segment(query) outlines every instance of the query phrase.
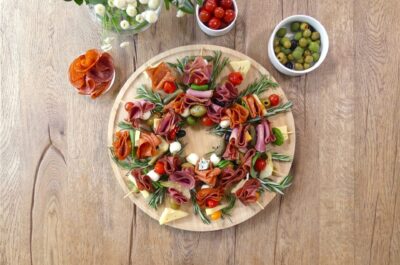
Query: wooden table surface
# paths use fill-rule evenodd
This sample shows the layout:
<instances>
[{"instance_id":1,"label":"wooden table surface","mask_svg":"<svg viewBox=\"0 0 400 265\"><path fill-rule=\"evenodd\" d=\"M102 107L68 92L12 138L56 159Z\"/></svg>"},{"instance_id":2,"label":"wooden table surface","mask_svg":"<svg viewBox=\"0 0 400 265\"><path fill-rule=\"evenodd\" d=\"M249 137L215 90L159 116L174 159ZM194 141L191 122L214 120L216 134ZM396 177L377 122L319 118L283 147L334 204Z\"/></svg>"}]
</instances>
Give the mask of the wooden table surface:
<instances>
[{"instance_id":1,"label":"wooden table surface","mask_svg":"<svg viewBox=\"0 0 400 265\"><path fill-rule=\"evenodd\" d=\"M124 50L115 45L113 51L118 69L118 79L112 91L96 101L76 94L67 79L68 65L74 57L88 49L100 45L98 28L87 15L87 10L60 0L42 1L18 0L0 2L1 57L0 176L0 264L250 264L400 264L400 203L398 199L400 184L400 30L400 1L392 0L334 1L322 0L239 0L240 15L235 29L223 37L209 38L200 31L192 16L178 20L173 12L164 13L156 26L137 36L125 36L132 44ZM262 212L247 222L227 230L205 233L185 232L161 226L137 209L124 195L112 172L106 148L107 125L110 110L119 88L136 68L159 52L183 45L196 43L215 44L237 49L255 59L268 69L281 84L287 95L294 103L297 143L293 173L295 177L294 184L284 197L278 197ZM274 26L284 17L300 13L312 15L324 24L330 36L331 46L327 59L317 71L302 77L292 78L281 75L273 68L267 57L267 41Z\"/></svg>"}]
</instances>

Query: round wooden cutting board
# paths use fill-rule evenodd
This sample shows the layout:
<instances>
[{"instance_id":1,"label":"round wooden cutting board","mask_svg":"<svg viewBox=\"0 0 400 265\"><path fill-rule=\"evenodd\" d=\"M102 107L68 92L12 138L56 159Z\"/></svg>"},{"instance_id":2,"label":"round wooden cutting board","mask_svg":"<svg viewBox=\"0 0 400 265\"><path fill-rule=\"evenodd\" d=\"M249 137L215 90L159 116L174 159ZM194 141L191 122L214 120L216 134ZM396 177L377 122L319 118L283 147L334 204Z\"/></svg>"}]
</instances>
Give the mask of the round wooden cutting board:
<instances>
[{"instance_id":1,"label":"round wooden cutting board","mask_svg":"<svg viewBox=\"0 0 400 265\"><path fill-rule=\"evenodd\" d=\"M252 66L239 89L244 89L249 84L262 75L268 75L273 79L265 68L249 57L239 52L228 48L210 45L191 45L177 48L164 52L152 58L135 71L121 89L112 108L109 121L108 132L108 140L107 145L112 147L113 135L118 129L117 124L126 118L126 114L124 106L121 102L134 101L137 88L143 84L151 88L151 82L144 73L146 68L162 61L167 62L173 62L186 56L197 55L212 55L214 51L221 51L223 57L229 57L231 61L242 60L247 60L251 61ZM191 203L181 208L189 213L189 216L166 224L179 229L194 231L212 231L227 228L238 224L250 218L262 210L261 206L256 204L245 206L238 200L232 212L231 217L214 221L209 225L202 223L199 217L193 214L192 204ZM186 144L185 149L185 153L194 152L201 155L211 151L213 147L217 146L222 138L209 134L205 128L186 128L187 134L182 141ZM277 152L293 156L295 148L295 128L293 116L291 112L287 112L270 117L269 119L274 127L287 125L288 131L293 132L289 136L289 140L279 147L267 147ZM165 207L161 206L156 210L150 208L147 201L140 194L130 194L129 197L140 209L153 218L157 220ZM129 190L127 185L128 181L126 170L121 169L111 160L112 167L116 177L127 195ZM274 161L274 164L281 175L272 178L279 183L289 173L292 162L280 162ZM267 192L260 198L260 204L264 207L275 197L275 193ZM285 103L287 99L282 89L279 87L268 91L264 94L267 95L273 93L279 94ZM228 65L221 74L219 78L224 78L231 71Z\"/></svg>"}]
</instances>

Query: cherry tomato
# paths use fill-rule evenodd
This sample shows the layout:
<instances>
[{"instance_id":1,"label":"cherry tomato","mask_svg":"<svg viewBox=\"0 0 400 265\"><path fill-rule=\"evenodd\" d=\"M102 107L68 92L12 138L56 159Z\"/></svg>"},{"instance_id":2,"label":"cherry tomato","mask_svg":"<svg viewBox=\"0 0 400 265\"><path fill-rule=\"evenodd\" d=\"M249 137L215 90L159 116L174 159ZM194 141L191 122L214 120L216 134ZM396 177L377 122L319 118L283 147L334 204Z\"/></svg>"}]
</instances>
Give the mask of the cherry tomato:
<instances>
[{"instance_id":1,"label":"cherry tomato","mask_svg":"<svg viewBox=\"0 0 400 265\"><path fill-rule=\"evenodd\" d=\"M266 166L266 160L262 159L263 158L258 158L255 163L254 167L256 171L261 172Z\"/></svg>"},{"instance_id":2,"label":"cherry tomato","mask_svg":"<svg viewBox=\"0 0 400 265\"><path fill-rule=\"evenodd\" d=\"M221 21L217 18L213 17L215 18L213 18L208 22L208 26L209 28L217 30L218 29L221 27Z\"/></svg>"},{"instance_id":3,"label":"cherry tomato","mask_svg":"<svg viewBox=\"0 0 400 265\"><path fill-rule=\"evenodd\" d=\"M166 172L164 167L164 163L160 161L159 161L155 164L154 171L157 173L161 175L165 174Z\"/></svg>"},{"instance_id":4,"label":"cherry tomato","mask_svg":"<svg viewBox=\"0 0 400 265\"><path fill-rule=\"evenodd\" d=\"M225 11L224 20L227 23L231 23L235 18L235 11L231 9L229 9Z\"/></svg>"},{"instance_id":5,"label":"cherry tomato","mask_svg":"<svg viewBox=\"0 0 400 265\"><path fill-rule=\"evenodd\" d=\"M225 10L221 7L216 7L214 10L214 15L215 17L220 19L224 17L225 13Z\"/></svg>"},{"instance_id":6,"label":"cherry tomato","mask_svg":"<svg viewBox=\"0 0 400 265\"><path fill-rule=\"evenodd\" d=\"M212 13L217 6L216 1L210 0L212 1L208 0L207 0L205 4L204 5L205 10L206 10L211 13Z\"/></svg>"},{"instance_id":7,"label":"cherry tomato","mask_svg":"<svg viewBox=\"0 0 400 265\"><path fill-rule=\"evenodd\" d=\"M231 8L233 3L232 0L221 0L220 3L221 6L226 10L226 9L230 9Z\"/></svg>"},{"instance_id":8,"label":"cherry tomato","mask_svg":"<svg viewBox=\"0 0 400 265\"><path fill-rule=\"evenodd\" d=\"M220 219L222 215L222 211L220 210L214 213L210 216L210 219L214 221Z\"/></svg>"},{"instance_id":9,"label":"cherry tomato","mask_svg":"<svg viewBox=\"0 0 400 265\"><path fill-rule=\"evenodd\" d=\"M217 206L218 206L219 203L217 201L210 199L209 198L206 202L207 207L209 208L213 208Z\"/></svg>"},{"instance_id":10,"label":"cherry tomato","mask_svg":"<svg viewBox=\"0 0 400 265\"><path fill-rule=\"evenodd\" d=\"M163 86L163 90L167 93L170 94L174 92L175 92L176 88L176 86L174 82L172 82L166 81L168 82L165 82Z\"/></svg>"},{"instance_id":11,"label":"cherry tomato","mask_svg":"<svg viewBox=\"0 0 400 265\"><path fill-rule=\"evenodd\" d=\"M211 126L215 123L206 115L202 117L201 121L204 126Z\"/></svg>"},{"instance_id":12,"label":"cherry tomato","mask_svg":"<svg viewBox=\"0 0 400 265\"><path fill-rule=\"evenodd\" d=\"M202 9L201 10L199 14L199 17L200 21L204 22L202 23L206 23L211 19L211 15L210 12L206 11L208 10Z\"/></svg>"},{"instance_id":13,"label":"cherry tomato","mask_svg":"<svg viewBox=\"0 0 400 265\"><path fill-rule=\"evenodd\" d=\"M239 72L232 72L228 75L228 79L233 85L237 86L235 85L240 85L242 83L243 79L243 77L241 73Z\"/></svg>"},{"instance_id":14,"label":"cherry tomato","mask_svg":"<svg viewBox=\"0 0 400 265\"><path fill-rule=\"evenodd\" d=\"M133 102L127 102L124 107L126 111L130 111L128 110L132 109L133 105L134 106Z\"/></svg>"},{"instance_id":15,"label":"cherry tomato","mask_svg":"<svg viewBox=\"0 0 400 265\"><path fill-rule=\"evenodd\" d=\"M271 106L277 106L279 104L280 100L279 96L277 94L273 94L269 96L269 99Z\"/></svg>"},{"instance_id":16,"label":"cherry tomato","mask_svg":"<svg viewBox=\"0 0 400 265\"><path fill-rule=\"evenodd\" d=\"M197 85L203 85L207 84L207 81L204 79L198 78L200 77L195 77L193 81L194 84Z\"/></svg>"},{"instance_id":17,"label":"cherry tomato","mask_svg":"<svg viewBox=\"0 0 400 265\"><path fill-rule=\"evenodd\" d=\"M168 140L175 140L177 135L177 133L179 129L180 128L176 127L170 131L168 135Z\"/></svg>"}]
</instances>

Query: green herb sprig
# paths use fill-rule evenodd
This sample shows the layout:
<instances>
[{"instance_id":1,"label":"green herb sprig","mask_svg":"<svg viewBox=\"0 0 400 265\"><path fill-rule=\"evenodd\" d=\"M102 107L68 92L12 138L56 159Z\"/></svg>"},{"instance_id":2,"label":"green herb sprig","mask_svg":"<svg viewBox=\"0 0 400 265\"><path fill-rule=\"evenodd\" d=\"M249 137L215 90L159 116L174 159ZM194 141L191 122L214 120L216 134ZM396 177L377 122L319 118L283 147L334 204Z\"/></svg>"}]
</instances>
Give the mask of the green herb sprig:
<instances>
[{"instance_id":1,"label":"green herb sprig","mask_svg":"<svg viewBox=\"0 0 400 265\"><path fill-rule=\"evenodd\" d=\"M248 95L253 94L259 95L266 91L270 88L274 88L279 86L279 84L278 83L274 82L267 76L266 75L262 75L259 79L257 79L252 83L248 85L246 89L240 92L237 100L241 100L242 98L243 97Z\"/></svg>"},{"instance_id":2,"label":"green herb sprig","mask_svg":"<svg viewBox=\"0 0 400 265\"><path fill-rule=\"evenodd\" d=\"M152 111L157 112L161 112L164 106L163 101L159 93L155 92L150 89L148 89L143 85L138 88L136 98L140 99L144 99L149 101L155 104L156 108Z\"/></svg>"},{"instance_id":3,"label":"green herb sprig","mask_svg":"<svg viewBox=\"0 0 400 265\"><path fill-rule=\"evenodd\" d=\"M155 189L154 193L151 194L151 197L148 203L151 208L157 209L157 207L163 203L167 189L167 188L158 182L153 182L153 187L154 185Z\"/></svg>"},{"instance_id":4,"label":"green herb sprig","mask_svg":"<svg viewBox=\"0 0 400 265\"><path fill-rule=\"evenodd\" d=\"M276 115L280 113L284 113L290 111L293 105L294 104L290 101L289 101L285 103L276 107L275 107L268 109L266 115L263 117L268 117ZM260 122L258 121L260 121L262 117L257 117L246 121L246 123Z\"/></svg>"},{"instance_id":5,"label":"green herb sprig","mask_svg":"<svg viewBox=\"0 0 400 265\"><path fill-rule=\"evenodd\" d=\"M210 89L214 89L215 88L217 79L220 74L224 68L229 62L229 58L226 57L222 57L222 52L220 51L214 51L214 56L212 61L213 65L213 70L211 76L211 80L209 86Z\"/></svg>"},{"instance_id":6,"label":"green herb sprig","mask_svg":"<svg viewBox=\"0 0 400 265\"><path fill-rule=\"evenodd\" d=\"M221 210L223 216L231 216L230 214L235 205L236 201L236 196L235 196L231 193L226 196L226 201L227 199L228 205L226 207Z\"/></svg>"},{"instance_id":7,"label":"green herb sprig","mask_svg":"<svg viewBox=\"0 0 400 265\"><path fill-rule=\"evenodd\" d=\"M292 157L287 155L276 153L278 152L273 152L272 155L272 159L278 161L286 162L290 162L292 161Z\"/></svg>"},{"instance_id":8,"label":"green herb sprig","mask_svg":"<svg viewBox=\"0 0 400 265\"><path fill-rule=\"evenodd\" d=\"M111 157L114 162L121 168L127 170L131 170L137 168L145 169L145 168L149 167L149 159L144 160L140 160L134 159L135 160L129 159L127 159L123 161L118 160L114 152L113 147L109 147Z\"/></svg>"},{"instance_id":9,"label":"green herb sprig","mask_svg":"<svg viewBox=\"0 0 400 265\"><path fill-rule=\"evenodd\" d=\"M268 178L262 179L259 178L260 184L261 182L261 187L265 190L278 193L282 195L284 194L283 191L287 188L291 186L293 180L293 176L292 175L288 175L279 183L277 183L272 180Z\"/></svg>"},{"instance_id":10,"label":"green herb sprig","mask_svg":"<svg viewBox=\"0 0 400 265\"><path fill-rule=\"evenodd\" d=\"M135 129L131 124L124 121L120 121L117 126L122 129L125 130L133 130Z\"/></svg>"},{"instance_id":11,"label":"green herb sprig","mask_svg":"<svg viewBox=\"0 0 400 265\"><path fill-rule=\"evenodd\" d=\"M208 224L210 224L211 223L209 219L201 209L196 200L196 192L193 190L190 191L191 195L191 200L192 202L195 215L199 215L199 216L203 223Z\"/></svg>"},{"instance_id":12,"label":"green herb sprig","mask_svg":"<svg viewBox=\"0 0 400 265\"><path fill-rule=\"evenodd\" d=\"M214 134L218 136L222 136L227 133L229 133L233 130L229 128L223 128L218 125L214 127L210 129L209 128L209 133Z\"/></svg>"},{"instance_id":13,"label":"green herb sprig","mask_svg":"<svg viewBox=\"0 0 400 265\"><path fill-rule=\"evenodd\" d=\"M185 56L184 58L180 60L178 58L176 63L168 63L169 66L176 69L182 76L184 72L184 69L187 63L194 61L197 56ZM214 57L212 56L201 56L208 61L212 61Z\"/></svg>"}]
</instances>

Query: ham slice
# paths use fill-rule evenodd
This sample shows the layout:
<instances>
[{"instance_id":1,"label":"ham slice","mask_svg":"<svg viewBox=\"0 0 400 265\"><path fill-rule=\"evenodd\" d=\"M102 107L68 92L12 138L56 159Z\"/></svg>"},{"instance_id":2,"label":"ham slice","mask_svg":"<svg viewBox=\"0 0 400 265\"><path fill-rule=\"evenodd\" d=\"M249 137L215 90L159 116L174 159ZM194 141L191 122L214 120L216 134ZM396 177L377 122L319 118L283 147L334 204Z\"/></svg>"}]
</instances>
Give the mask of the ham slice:
<instances>
[{"instance_id":1,"label":"ham slice","mask_svg":"<svg viewBox=\"0 0 400 265\"><path fill-rule=\"evenodd\" d=\"M156 130L156 134L159 135L164 136L167 140L169 135L171 131L177 128L178 124L181 120L180 116L173 111L175 110L169 109L168 111L163 117L158 126Z\"/></svg>"},{"instance_id":2,"label":"ham slice","mask_svg":"<svg viewBox=\"0 0 400 265\"><path fill-rule=\"evenodd\" d=\"M187 63L184 68L183 83L186 85L193 84L195 79L197 84L205 84L209 83L213 69L213 66L206 61L203 57L196 57L194 61L190 62Z\"/></svg>"},{"instance_id":3,"label":"ham slice","mask_svg":"<svg viewBox=\"0 0 400 265\"><path fill-rule=\"evenodd\" d=\"M227 82L221 86L217 87L214 94L214 98L220 103L223 105L228 105L232 103L238 96L239 93L237 88L231 83L229 82Z\"/></svg>"},{"instance_id":4,"label":"ham slice","mask_svg":"<svg viewBox=\"0 0 400 265\"><path fill-rule=\"evenodd\" d=\"M216 104L212 103L208 106L207 111L207 116L215 123L219 123L221 120L223 113L224 108Z\"/></svg>"},{"instance_id":5,"label":"ham slice","mask_svg":"<svg viewBox=\"0 0 400 265\"><path fill-rule=\"evenodd\" d=\"M169 175L174 173L174 172L178 170L179 167L181 162L179 157L177 156L166 156L161 159L157 160L162 163L163 163L165 172Z\"/></svg>"},{"instance_id":6,"label":"ham slice","mask_svg":"<svg viewBox=\"0 0 400 265\"><path fill-rule=\"evenodd\" d=\"M183 204L187 203L189 200L190 199L183 195L183 193L174 188L168 188L168 193L175 202L180 205Z\"/></svg>"},{"instance_id":7,"label":"ham slice","mask_svg":"<svg viewBox=\"0 0 400 265\"><path fill-rule=\"evenodd\" d=\"M132 144L130 138L129 132L127 131L117 131L115 134L115 140L113 143L113 147L115 155L118 160L123 160L127 158L131 153L132 149Z\"/></svg>"},{"instance_id":8,"label":"ham slice","mask_svg":"<svg viewBox=\"0 0 400 265\"><path fill-rule=\"evenodd\" d=\"M244 123L247 119L249 115L249 111L247 109L240 105L236 103L234 105L227 109L225 109L225 117L230 120L230 127L233 128L238 125Z\"/></svg>"},{"instance_id":9,"label":"ham slice","mask_svg":"<svg viewBox=\"0 0 400 265\"><path fill-rule=\"evenodd\" d=\"M247 180L243 186L243 187L236 191L236 195L239 200L244 204L247 205L247 204L256 202L258 199L257 192L261 185L260 182L256 179L251 179Z\"/></svg>"},{"instance_id":10,"label":"ham slice","mask_svg":"<svg viewBox=\"0 0 400 265\"><path fill-rule=\"evenodd\" d=\"M193 189L195 186L195 179L194 174L195 176L194 170L191 168L186 168L179 171L176 171L169 176L169 180L180 184L184 187L188 188L189 189Z\"/></svg>"},{"instance_id":11,"label":"ham slice","mask_svg":"<svg viewBox=\"0 0 400 265\"><path fill-rule=\"evenodd\" d=\"M152 181L150 177L141 173L140 169L135 169L131 171L132 176L135 178L136 184L138 189L142 191L143 190L145 190L149 192L154 192L154 188L152 184Z\"/></svg>"},{"instance_id":12,"label":"ham slice","mask_svg":"<svg viewBox=\"0 0 400 265\"><path fill-rule=\"evenodd\" d=\"M128 113L128 116L126 120L131 123L133 127L138 128L139 126L140 119L144 113L145 113L154 109L155 108L155 104L146 100L138 100L140 101L131 102L127 102L125 105L125 109Z\"/></svg>"},{"instance_id":13,"label":"ham slice","mask_svg":"<svg viewBox=\"0 0 400 265\"><path fill-rule=\"evenodd\" d=\"M204 208L206 205L206 201L210 199L215 200L213 201L220 202L222 199L223 195L223 191L219 188L205 188L198 191L196 196L196 200L198 204L201 208Z\"/></svg>"},{"instance_id":14,"label":"ham slice","mask_svg":"<svg viewBox=\"0 0 400 265\"><path fill-rule=\"evenodd\" d=\"M249 172L252 166L252 160L255 154L256 154L256 150L252 148L247 151L241 161L241 167L243 167L246 172Z\"/></svg>"},{"instance_id":15,"label":"ham slice","mask_svg":"<svg viewBox=\"0 0 400 265\"><path fill-rule=\"evenodd\" d=\"M239 157L239 153L238 149L236 145L236 140L235 138L231 138L226 148L224 153L223 154L223 158L227 160L237 160Z\"/></svg>"},{"instance_id":16,"label":"ham slice","mask_svg":"<svg viewBox=\"0 0 400 265\"><path fill-rule=\"evenodd\" d=\"M217 176L220 175L221 171L221 169L217 168L213 168L212 164L210 162L210 168L206 170L199 170L199 164L196 165L195 170L196 175L196 179L201 181L213 187L215 186L217 180Z\"/></svg>"},{"instance_id":17,"label":"ham slice","mask_svg":"<svg viewBox=\"0 0 400 265\"><path fill-rule=\"evenodd\" d=\"M154 67L150 67L146 69L146 72L151 80L153 90L158 90L163 88L165 82L175 82L176 78L169 66L165 63L163 62Z\"/></svg>"},{"instance_id":18,"label":"ham slice","mask_svg":"<svg viewBox=\"0 0 400 265\"><path fill-rule=\"evenodd\" d=\"M260 124L257 125L256 129L257 135L257 139L255 147L256 150L260 152L265 152L267 144L272 142L275 141L275 137L273 134L268 120L262 119Z\"/></svg>"},{"instance_id":19,"label":"ham slice","mask_svg":"<svg viewBox=\"0 0 400 265\"><path fill-rule=\"evenodd\" d=\"M239 168L235 170L231 168L228 168L224 169L219 180L219 187L223 188L224 190L228 189L241 180L246 176L246 173L247 171L240 167Z\"/></svg>"},{"instance_id":20,"label":"ham slice","mask_svg":"<svg viewBox=\"0 0 400 265\"><path fill-rule=\"evenodd\" d=\"M154 134L142 131L140 134L139 143L139 145L137 149L137 155L138 159L155 156L157 152L157 147L161 142L160 138Z\"/></svg>"}]
</instances>

